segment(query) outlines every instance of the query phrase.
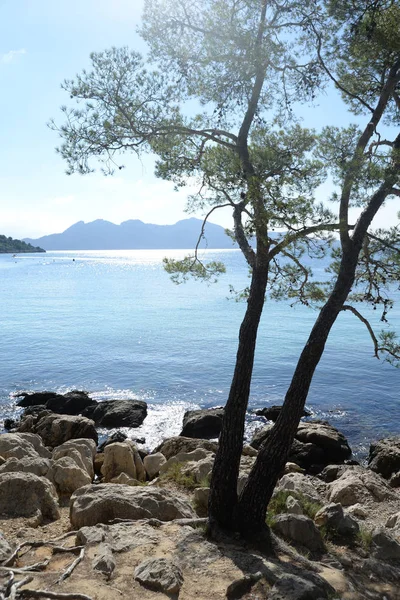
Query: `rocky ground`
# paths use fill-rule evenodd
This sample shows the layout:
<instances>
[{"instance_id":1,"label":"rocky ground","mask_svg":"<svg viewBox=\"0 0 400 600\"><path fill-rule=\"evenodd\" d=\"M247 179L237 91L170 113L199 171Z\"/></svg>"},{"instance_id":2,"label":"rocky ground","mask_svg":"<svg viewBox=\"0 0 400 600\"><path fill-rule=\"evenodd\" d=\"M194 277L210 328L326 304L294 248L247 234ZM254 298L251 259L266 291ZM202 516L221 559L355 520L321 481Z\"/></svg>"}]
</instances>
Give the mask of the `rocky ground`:
<instances>
[{"instance_id":1,"label":"rocky ground","mask_svg":"<svg viewBox=\"0 0 400 600\"><path fill-rule=\"evenodd\" d=\"M339 432L325 423L301 423L290 457L270 504L268 518L274 537L274 552L267 553L233 536L208 537L206 527L208 484L216 447L213 441L182 436L169 439L148 455L120 433L98 452L93 421L81 416L51 414L46 408L46 415L32 410L27 423L17 425L19 430L0 436L0 506L2 535L0 539L0 598L65 598L69 600L128 598L154 599L162 597L213 600L228 598L283 600L365 600L400 600L400 439L385 440L372 446L369 468L354 464L347 442ZM255 447L244 447L238 489L243 486L257 454ZM185 419L195 433L206 431L193 415ZM206 414L206 422L214 434L220 411L215 411L215 415ZM254 446L268 433L268 427L256 436Z\"/></svg>"}]
</instances>

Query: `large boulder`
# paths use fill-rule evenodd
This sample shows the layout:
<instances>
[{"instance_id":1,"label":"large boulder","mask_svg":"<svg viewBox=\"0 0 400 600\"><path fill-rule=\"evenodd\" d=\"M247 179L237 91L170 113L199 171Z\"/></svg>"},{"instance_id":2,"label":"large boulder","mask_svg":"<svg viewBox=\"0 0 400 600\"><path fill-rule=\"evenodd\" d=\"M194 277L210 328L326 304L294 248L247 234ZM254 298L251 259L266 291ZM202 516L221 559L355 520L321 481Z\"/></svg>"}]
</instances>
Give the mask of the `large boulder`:
<instances>
[{"instance_id":1,"label":"large boulder","mask_svg":"<svg viewBox=\"0 0 400 600\"><path fill-rule=\"evenodd\" d=\"M58 446L71 439L88 438L94 440L97 445L98 439L98 435L93 421L82 416L75 416L51 414L40 419L35 425L35 432L42 438L45 445L53 447Z\"/></svg>"},{"instance_id":2,"label":"large boulder","mask_svg":"<svg viewBox=\"0 0 400 600\"><path fill-rule=\"evenodd\" d=\"M215 453L218 447L218 443L203 439L192 438L181 436L176 436L165 440L156 448L154 452L160 452L165 456L167 460L176 455L183 452L190 453L198 448L202 448Z\"/></svg>"},{"instance_id":3,"label":"large boulder","mask_svg":"<svg viewBox=\"0 0 400 600\"><path fill-rule=\"evenodd\" d=\"M64 395L55 395L47 400L45 407L55 413L73 415L80 415L88 406L96 406L97 402L91 399L85 391L72 390L74 391L69 392Z\"/></svg>"},{"instance_id":4,"label":"large boulder","mask_svg":"<svg viewBox=\"0 0 400 600\"><path fill-rule=\"evenodd\" d=\"M60 516L56 491L51 483L48 479L29 473L12 472L0 474L0 513L12 517L27 517L38 516L42 519L55 520Z\"/></svg>"},{"instance_id":5,"label":"large boulder","mask_svg":"<svg viewBox=\"0 0 400 600\"><path fill-rule=\"evenodd\" d=\"M158 453L152 454L146 456L143 461L144 467L149 479L150 480L154 478L159 474L161 466L167 462L165 457L162 453Z\"/></svg>"},{"instance_id":6,"label":"large boulder","mask_svg":"<svg viewBox=\"0 0 400 600\"><path fill-rule=\"evenodd\" d=\"M11 458L11 457L20 459L29 457L34 458L40 457L45 458L51 458L51 452L44 446L41 438L37 435L29 433L8 433L0 435L0 456L6 459Z\"/></svg>"},{"instance_id":7,"label":"large boulder","mask_svg":"<svg viewBox=\"0 0 400 600\"><path fill-rule=\"evenodd\" d=\"M317 471L323 468L323 465L326 464L326 458L323 449L312 443L305 443L300 441L295 438L292 443L289 453L288 460L298 465L305 470L310 470L316 465L320 467ZM255 432L250 445L257 450L268 437L272 429L273 425L268 425Z\"/></svg>"},{"instance_id":8,"label":"large boulder","mask_svg":"<svg viewBox=\"0 0 400 600\"><path fill-rule=\"evenodd\" d=\"M45 405L47 401L60 395L54 392L45 391L41 392L33 392L35 393L22 392L17 396L23 398L17 402L17 406L22 407L34 406L39 405Z\"/></svg>"},{"instance_id":9,"label":"large boulder","mask_svg":"<svg viewBox=\"0 0 400 600\"><path fill-rule=\"evenodd\" d=\"M335 503L331 503L324 506L315 514L314 521L318 527L325 527L327 531L334 536L349 537L353 537L359 532L359 526L356 520L349 515L345 515L341 504Z\"/></svg>"},{"instance_id":10,"label":"large boulder","mask_svg":"<svg viewBox=\"0 0 400 600\"><path fill-rule=\"evenodd\" d=\"M400 436L395 437L386 438L370 445L368 465L371 470L383 476L384 478L389 479L393 473L400 471Z\"/></svg>"},{"instance_id":11,"label":"large boulder","mask_svg":"<svg viewBox=\"0 0 400 600\"><path fill-rule=\"evenodd\" d=\"M87 472L87 473L92 481L94 477L94 458L96 455L96 444L94 440L87 438L83 438L79 439L70 439L54 449L52 457L54 462L63 457L68 457L73 459L80 468Z\"/></svg>"},{"instance_id":12,"label":"large boulder","mask_svg":"<svg viewBox=\"0 0 400 600\"><path fill-rule=\"evenodd\" d=\"M172 466L176 464L189 463L191 468L193 468L195 463L204 459L207 459L212 456L212 453L202 448L198 448L190 452L181 452L174 456L168 459L164 464L160 466L160 473L164 473L168 471Z\"/></svg>"},{"instance_id":13,"label":"large boulder","mask_svg":"<svg viewBox=\"0 0 400 600\"><path fill-rule=\"evenodd\" d=\"M372 532L371 545L371 555L379 560L383 560L396 561L399 565L400 557L400 545L390 534L384 527L378 527Z\"/></svg>"},{"instance_id":14,"label":"large boulder","mask_svg":"<svg viewBox=\"0 0 400 600\"><path fill-rule=\"evenodd\" d=\"M101 472L106 483L113 480L123 473L134 479L141 481L146 481L146 475L144 467L136 446L131 440L125 440L124 442L107 445L104 450L104 460L101 468Z\"/></svg>"},{"instance_id":15,"label":"large boulder","mask_svg":"<svg viewBox=\"0 0 400 600\"><path fill-rule=\"evenodd\" d=\"M162 558L150 558L139 564L134 571L134 578L146 587L168 594L178 594L183 582L183 575L181 570L177 564L168 559Z\"/></svg>"},{"instance_id":16,"label":"large boulder","mask_svg":"<svg viewBox=\"0 0 400 600\"><path fill-rule=\"evenodd\" d=\"M0 466L0 473L13 472L19 472L32 473L41 477L46 477L50 469L51 463L49 459L38 457L40 456L34 457L27 456L20 459L13 457L7 459L5 463Z\"/></svg>"},{"instance_id":17,"label":"large boulder","mask_svg":"<svg viewBox=\"0 0 400 600\"><path fill-rule=\"evenodd\" d=\"M92 483L92 478L85 469L78 465L74 458L67 456L63 456L54 461L48 474L49 479L53 482L59 494L69 496L74 493L77 489Z\"/></svg>"},{"instance_id":18,"label":"large boulder","mask_svg":"<svg viewBox=\"0 0 400 600\"><path fill-rule=\"evenodd\" d=\"M288 460L311 472L316 473L322 470L325 465L336 463L342 463L351 456L351 450L345 437L334 427L324 422L305 422L299 424L298 428L289 453ZM251 442L251 446L258 449L261 445L268 437L273 426L267 425L256 432Z\"/></svg>"},{"instance_id":19,"label":"large boulder","mask_svg":"<svg viewBox=\"0 0 400 600\"><path fill-rule=\"evenodd\" d=\"M321 534L311 519L303 515L290 514L286 513L275 516L273 528L275 532L287 539L288 539L307 548L312 551L321 551L324 549L324 545Z\"/></svg>"},{"instance_id":20,"label":"large boulder","mask_svg":"<svg viewBox=\"0 0 400 600\"><path fill-rule=\"evenodd\" d=\"M221 432L224 409L220 407L210 409L186 411L183 420L183 427L180 435L185 437L210 439L217 438Z\"/></svg>"},{"instance_id":21,"label":"large boulder","mask_svg":"<svg viewBox=\"0 0 400 600\"><path fill-rule=\"evenodd\" d=\"M320 422L299 423L296 435L296 439L304 443L312 443L323 450L325 459L324 464L328 464L341 463L350 457L352 453L348 443L344 435L335 428L327 423Z\"/></svg>"},{"instance_id":22,"label":"large boulder","mask_svg":"<svg viewBox=\"0 0 400 600\"><path fill-rule=\"evenodd\" d=\"M147 405L145 401L134 400L115 400L103 401L88 407L83 411L83 415L93 420L98 427L139 427L143 422L147 414Z\"/></svg>"},{"instance_id":23,"label":"large boulder","mask_svg":"<svg viewBox=\"0 0 400 600\"><path fill-rule=\"evenodd\" d=\"M325 484L314 478L300 474L302 473L288 473L279 480L275 489L274 494L276 494L282 491L293 491L297 495L304 496L309 501L313 503L320 503L325 493Z\"/></svg>"},{"instance_id":24,"label":"large boulder","mask_svg":"<svg viewBox=\"0 0 400 600\"><path fill-rule=\"evenodd\" d=\"M345 506L353 505L358 503L363 504L371 500L377 502L384 500L388 500L397 498L396 494L384 480L373 472L366 470L361 467L353 466L355 467L348 467L339 478L328 485L329 499L332 502L339 503Z\"/></svg>"},{"instance_id":25,"label":"large boulder","mask_svg":"<svg viewBox=\"0 0 400 600\"><path fill-rule=\"evenodd\" d=\"M293 574L285 574L277 580L268 594L268 600L325 600L336 596L334 588L323 579L309 572L304 571L304 578ZM310 575L313 575L312 580Z\"/></svg>"},{"instance_id":26,"label":"large boulder","mask_svg":"<svg viewBox=\"0 0 400 600\"><path fill-rule=\"evenodd\" d=\"M70 518L72 526L76 528L94 525L98 523L107 523L115 519L122 519L135 520L147 518L155 518L165 522L178 518L192 518L196 516L190 504L168 490L152 487L135 487L110 483L110 484L91 485L80 488L72 495L70 503Z\"/></svg>"}]
</instances>

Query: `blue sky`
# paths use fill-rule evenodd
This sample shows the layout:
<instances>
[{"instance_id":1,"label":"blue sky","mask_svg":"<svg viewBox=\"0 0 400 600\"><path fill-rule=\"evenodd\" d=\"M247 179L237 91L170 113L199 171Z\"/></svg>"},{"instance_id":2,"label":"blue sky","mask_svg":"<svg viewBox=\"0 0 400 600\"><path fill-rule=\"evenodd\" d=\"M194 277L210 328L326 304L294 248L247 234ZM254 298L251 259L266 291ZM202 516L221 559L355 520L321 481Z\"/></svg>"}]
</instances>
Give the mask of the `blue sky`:
<instances>
[{"instance_id":1,"label":"blue sky","mask_svg":"<svg viewBox=\"0 0 400 600\"><path fill-rule=\"evenodd\" d=\"M155 179L153 175L153 159L149 157L139 162L133 157L124 159L127 168L115 177L106 179L99 173L86 176L66 176L63 160L56 155L57 134L45 127L50 118L63 121L58 107L67 102L66 94L60 89L60 83L89 65L89 53L110 47L126 45L139 50L144 50L143 44L136 32L142 10L143 0L0 0L0 83L2 92L0 96L1 131L0 158L0 233L18 238L31 237L62 231L79 220L90 221L100 217L118 223L125 220L139 218L146 222L161 223L173 223L187 216L184 212L186 191L174 192L171 184ZM328 94L314 108L304 109L304 125L318 128L329 119L329 124L344 124L350 120L337 94ZM384 210L375 225L393 224L398 207L393 200ZM225 226L231 225L229 212L211 219ZM321 200L330 194L326 185L320 192Z\"/></svg>"}]
</instances>

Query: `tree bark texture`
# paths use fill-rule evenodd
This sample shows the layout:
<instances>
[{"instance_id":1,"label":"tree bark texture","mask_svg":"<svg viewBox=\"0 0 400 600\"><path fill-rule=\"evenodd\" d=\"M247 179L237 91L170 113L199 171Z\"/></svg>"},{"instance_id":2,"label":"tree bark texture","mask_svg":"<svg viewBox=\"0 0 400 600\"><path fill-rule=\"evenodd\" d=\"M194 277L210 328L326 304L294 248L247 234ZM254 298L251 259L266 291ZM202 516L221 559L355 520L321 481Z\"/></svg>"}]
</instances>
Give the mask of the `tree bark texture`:
<instances>
[{"instance_id":1,"label":"tree bark texture","mask_svg":"<svg viewBox=\"0 0 400 600\"><path fill-rule=\"evenodd\" d=\"M268 504L285 463L302 415L314 372L324 351L325 344L331 329L353 285L358 258L361 245L352 245L343 257L336 284L330 297L322 309L305 346L301 354L280 414L268 438L261 448L255 463L240 497L236 511L235 519L238 527L244 535L251 535L265 526L265 517Z\"/></svg>"},{"instance_id":2,"label":"tree bark texture","mask_svg":"<svg viewBox=\"0 0 400 600\"><path fill-rule=\"evenodd\" d=\"M265 299L265 294L268 277L268 264L257 264L253 270L249 296L247 302L247 308L240 328L238 348L234 373L224 415L223 423L210 484L209 512L210 524L215 524L226 529L232 529L234 512L237 504L237 485L239 466L243 444L245 417L248 403L253 367L257 333Z\"/></svg>"}]
</instances>

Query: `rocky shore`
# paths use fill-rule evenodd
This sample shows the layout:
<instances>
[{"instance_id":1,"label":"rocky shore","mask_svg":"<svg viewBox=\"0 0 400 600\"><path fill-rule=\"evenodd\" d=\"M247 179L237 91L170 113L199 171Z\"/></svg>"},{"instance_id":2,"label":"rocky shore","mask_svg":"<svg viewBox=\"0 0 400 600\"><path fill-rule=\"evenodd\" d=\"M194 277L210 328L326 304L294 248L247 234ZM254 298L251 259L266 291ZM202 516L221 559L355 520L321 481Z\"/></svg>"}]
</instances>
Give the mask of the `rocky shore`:
<instances>
[{"instance_id":1,"label":"rocky shore","mask_svg":"<svg viewBox=\"0 0 400 600\"><path fill-rule=\"evenodd\" d=\"M0 436L0 506L1 520L0 554L1 598L66 598L70 600L129 598L231 599L316 600L339 598L345 600L400 600L400 438L388 438L371 445L368 466L358 464L345 437L327 422L306 421L300 423L289 457L270 504L267 519L273 533L275 553L267 554L232 535L209 540L206 533L208 485L224 409L188 412L184 416L181 435L167 439L148 453L137 441L126 437L123 427L138 427L147 416L146 403L138 401L92 401L86 392L74 391L64 395L48 392L21 395L20 406L25 407L21 419L4 423L9 432ZM267 436L280 407L267 407L264 413L266 424L243 449L238 487L240 491L255 460L259 446ZM121 428L98 446L97 427Z\"/></svg>"}]
</instances>

